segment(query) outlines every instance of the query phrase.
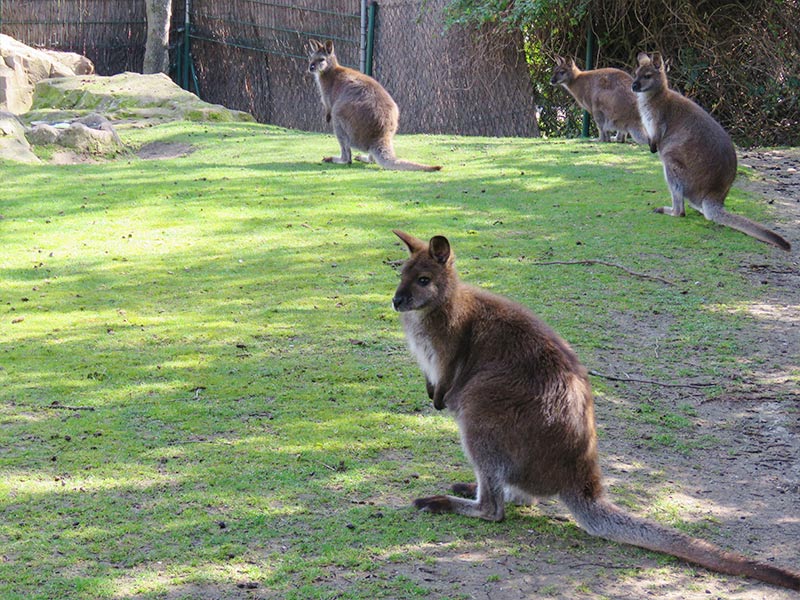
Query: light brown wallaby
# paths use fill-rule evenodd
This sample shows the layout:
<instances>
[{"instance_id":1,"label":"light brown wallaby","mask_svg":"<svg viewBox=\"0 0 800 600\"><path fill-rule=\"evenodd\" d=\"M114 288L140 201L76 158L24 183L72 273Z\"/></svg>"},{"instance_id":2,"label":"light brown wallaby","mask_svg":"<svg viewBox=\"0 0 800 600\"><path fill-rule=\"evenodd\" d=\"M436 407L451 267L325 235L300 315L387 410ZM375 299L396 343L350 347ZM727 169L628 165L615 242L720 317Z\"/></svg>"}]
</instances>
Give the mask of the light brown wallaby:
<instances>
[{"instance_id":1,"label":"light brown wallaby","mask_svg":"<svg viewBox=\"0 0 800 600\"><path fill-rule=\"evenodd\" d=\"M632 77L623 70L607 68L585 71L580 71L571 58L558 57L551 79L552 86L561 85L570 93L582 108L591 114L600 134L600 140L604 142L610 141L610 131L616 131L616 142L624 142L628 133L639 144L647 143L637 107L636 96L631 90Z\"/></svg>"},{"instance_id":2,"label":"light brown wallaby","mask_svg":"<svg viewBox=\"0 0 800 600\"><path fill-rule=\"evenodd\" d=\"M605 497L599 464L591 388L586 371L569 345L526 308L503 297L460 282L454 264L454 256L447 238L435 235L428 243L403 232L395 231L411 253L401 270L401 279L392 304L400 312L408 344L424 372L428 393L437 409L449 408L459 427L462 446L475 471L478 483L453 485L454 492L471 498L441 495L414 500L416 508L436 513L450 512L496 521L503 520L505 501L530 502L533 497L558 495L584 529L592 535L665 553L722 573L751 577L800 591L800 574L745 558L679 532L626 513Z\"/></svg>"},{"instance_id":3,"label":"light brown wallaby","mask_svg":"<svg viewBox=\"0 0 800 600\"><path fill-rule=\"evenodd\" d=\"M640 52L632 90L636 92L641 119L647 135L651 151L659 153L672 199L672 206L657 208L656 212L680 217L685 216L684 200L710 220L737 230L755 238L787 251L791 250L791 244L781 236L765 227L742 216L729 213L724 208L724 202L736 176L737 158L733 143L724 128L696 103L669 88L665 69L660 57Z\"/></svg>"},{"instance_id":4,"label":"light brown wallaby","mask_svg":"<svg viewBox=\"0 0 800 600\"><path fill-rule=\"evenodd\" d=\"M351 147L368 152L366 156L356 156L357 161L375 162L387 169L404 170L438 171L442 166L429 166L397 159L393 147L393 139L398 127L399 109L387 91L374 79L353 69L340 66L334 52L333 41L322 43L313 39L308 43L309 61L309 71L315 78L326 114L326 121L331 122L341 149L341 157L325 157L323 161L349 165L352 161Z\"/></svg>"}]
</instances>

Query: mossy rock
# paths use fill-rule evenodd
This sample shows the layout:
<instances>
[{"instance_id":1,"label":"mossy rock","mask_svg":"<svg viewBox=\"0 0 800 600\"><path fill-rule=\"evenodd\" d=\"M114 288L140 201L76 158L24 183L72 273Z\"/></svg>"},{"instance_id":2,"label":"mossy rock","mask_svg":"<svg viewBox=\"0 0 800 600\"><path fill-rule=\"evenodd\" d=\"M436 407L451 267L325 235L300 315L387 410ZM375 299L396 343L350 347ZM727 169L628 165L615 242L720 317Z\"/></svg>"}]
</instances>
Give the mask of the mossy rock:
<instances>
[{"instance_id":1,"label":"mossy rock","mask_svg":"<svg viewBox=\"0 0 800 600\"><path fill-rule=\"evenodd\" d=\"M180 120L205 121L254 121L253 117L247 113L204 102L195 95L182 89L164 74L145 75L127 72L112 76L88 75L48 79L38 83L35 90L32 109L26 117L28 121L33 115L42 115L54 111L66 111L76 114L98 112L113 120L131 120L152 119L160 121Z\"/></svg>"}]
</instances>

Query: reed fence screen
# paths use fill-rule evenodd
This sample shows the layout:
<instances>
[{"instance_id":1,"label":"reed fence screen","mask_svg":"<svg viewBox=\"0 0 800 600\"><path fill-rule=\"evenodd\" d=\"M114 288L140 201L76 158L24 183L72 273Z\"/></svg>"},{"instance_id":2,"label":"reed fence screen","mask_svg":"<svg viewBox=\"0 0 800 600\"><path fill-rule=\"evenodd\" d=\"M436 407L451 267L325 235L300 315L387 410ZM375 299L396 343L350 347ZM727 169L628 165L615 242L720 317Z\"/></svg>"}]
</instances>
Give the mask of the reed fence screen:
<instances>
[{"instance_id":1,"label":"reed fence screen","mask_svg":"<svg viewBox=\"0 0 800 600\"><path fill-rule=\"evenodd\" d=\"M179 64L188 38L192 76L189 87L205 100L248 112L262 122L311 131L329 131L312 78L307 73L305 46L309 39L333 40L341 64L359 69L362 45L360 0L191 0L174 2L171 42L173 65ZM448 0L380 0L377 5L372 58L373 76L385 86L401 108L400 131L407 133L440 133L498 136L538 136L534 91L517 34L483 36L465 28L445 28L443 12ZM146 34L145 0L0 0L0 31L32 46L79 52L94 61L98 73L105 75L141 70Z\"/></svg>"}]
</instances>

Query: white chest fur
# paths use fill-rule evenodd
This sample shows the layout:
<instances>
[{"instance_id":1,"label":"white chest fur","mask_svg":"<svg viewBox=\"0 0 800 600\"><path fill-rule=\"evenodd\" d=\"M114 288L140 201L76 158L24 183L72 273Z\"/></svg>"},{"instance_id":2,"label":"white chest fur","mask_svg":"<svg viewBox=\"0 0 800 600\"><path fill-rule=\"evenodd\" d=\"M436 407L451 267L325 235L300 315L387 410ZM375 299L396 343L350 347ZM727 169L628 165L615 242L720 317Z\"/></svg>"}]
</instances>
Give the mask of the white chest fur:
<instances>
[{"instance_id":1,"label":"white chest fur","mask_svg":"<svg viewBox=\"0 0 800 600\"><path fill-rule=\"evenodd\" d=\"M403 323L408 345L429 382L434 385L440 380L440 369L438 356L430 338L421 322L420 313L413 312L403 313Z\"/></svg>"},{"instance_id":2,"label":"white chest fur","mask_svg":"<svg viewBox=\"0 0 800 600\"><path fill-rule=\"evenodd\" d=\"M639 93L637 96L637 102L642 123L648 136L651 140L656 138L655 137L657 127L656 116L650 104L648 96L646 93Z\"/></svg>"}]
</instances>

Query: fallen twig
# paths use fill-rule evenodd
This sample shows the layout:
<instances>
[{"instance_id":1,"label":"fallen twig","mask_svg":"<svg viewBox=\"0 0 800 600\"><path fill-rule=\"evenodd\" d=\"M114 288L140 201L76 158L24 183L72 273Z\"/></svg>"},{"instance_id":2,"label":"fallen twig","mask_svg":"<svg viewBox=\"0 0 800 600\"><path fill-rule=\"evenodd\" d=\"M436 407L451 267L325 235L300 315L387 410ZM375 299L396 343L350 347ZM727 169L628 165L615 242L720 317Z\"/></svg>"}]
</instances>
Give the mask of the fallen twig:
<instances>
[{"instance_id":1,"label":"fallen twig","mask_svg":"<svg viewBox=\"0 0 800 600\"><path fill-rule=\"evenodd\" d=\"M540 266L545 265L590 265L595 264L617 268L633 276L641 278L659 281L668 285L676 285L671 281L661 277L633 271L619 264L596 259L585 259L587 260L563 261L556 261L536 262L531 264Z\"/></svg>"},{"instance_id":2,"label":"fallen twig","mask_svg":"<svg viewBox=\"0 0 800 600\"><path fill-rule=\"evenodd\" d=\"M617 376L604 374L594 370L588 370L589 374L595 376L607 379L613 381L629 382L642 383L667 387L687 387L694 388L711 387L718 384L713 383L680 383L664 382L653 380L630 377L630 376L621 377Z\"/></svg>"},{"instance_id":3,"label":"fallen twig","mask_svg":"<svg viewBox=\"0 0 800 600\"><path fill-rule=\"evenodd\" d=\"M55 401L50 404L45 408L54 409L66 410L75 411L95 411L95 407L85 406L75 406L61 405L59 401Z\"/></svg>"}]
</instances>

